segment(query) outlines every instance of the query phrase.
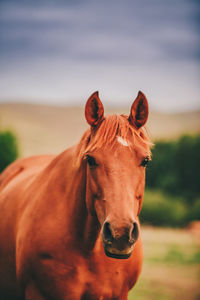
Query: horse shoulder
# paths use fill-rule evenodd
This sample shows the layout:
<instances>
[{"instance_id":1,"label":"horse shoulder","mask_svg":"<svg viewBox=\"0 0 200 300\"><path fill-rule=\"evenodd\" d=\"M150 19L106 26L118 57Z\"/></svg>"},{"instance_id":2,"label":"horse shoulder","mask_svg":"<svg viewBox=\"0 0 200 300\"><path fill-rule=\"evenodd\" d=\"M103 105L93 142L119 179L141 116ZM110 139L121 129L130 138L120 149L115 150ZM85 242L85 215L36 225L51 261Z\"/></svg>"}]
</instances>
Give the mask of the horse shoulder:
<instances>
[{"instance_id":1,"label":"horse shoulder","mask_svg":"<svg viewBox=\"0 0 200 300\"><path fill-rule=\"evenodd\" d=\"M18 231L18 221L19 217L23 216L27 206L28 202L26 198L26 186L40 169L45 167L51 160L53 156L40 156L36 157L32 157L18 160L8 166L0 176L0 290L4 289L9 291L10 290L17 290L13 287L17 286L16 271L15 267L16 265L16 238Z\"/></svg>"}]
</instances>

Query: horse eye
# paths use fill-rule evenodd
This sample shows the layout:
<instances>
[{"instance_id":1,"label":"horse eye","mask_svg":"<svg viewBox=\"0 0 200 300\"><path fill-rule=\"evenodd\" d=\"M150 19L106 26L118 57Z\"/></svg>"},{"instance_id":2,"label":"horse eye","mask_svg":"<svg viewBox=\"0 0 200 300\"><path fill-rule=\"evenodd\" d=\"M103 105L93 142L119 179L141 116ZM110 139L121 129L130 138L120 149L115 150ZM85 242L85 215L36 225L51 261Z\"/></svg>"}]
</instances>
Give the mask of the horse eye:
<instances>
[{"instance_id":1,"label":"horse eye","mask_svg":"<svg viewBox=\"0 0 200 300\"><path fill-rule=\"evenodd\" d=\"M146 167L146 165L147 165L149 161L149 157L146 157L146 159L145 157L141 163L141 166Z\"/></svg>"},{"instance_id":2,"label":"horse eye","mask_svg":"<svg viewBox=\"0 0 200 300\"><path fill-rule=\"evenodd\" d=\"M88 165L91 167L97 166L97 164L94 157L93 157L89 155L87 155L86 158Z\"/></svg>"}]
</instances>

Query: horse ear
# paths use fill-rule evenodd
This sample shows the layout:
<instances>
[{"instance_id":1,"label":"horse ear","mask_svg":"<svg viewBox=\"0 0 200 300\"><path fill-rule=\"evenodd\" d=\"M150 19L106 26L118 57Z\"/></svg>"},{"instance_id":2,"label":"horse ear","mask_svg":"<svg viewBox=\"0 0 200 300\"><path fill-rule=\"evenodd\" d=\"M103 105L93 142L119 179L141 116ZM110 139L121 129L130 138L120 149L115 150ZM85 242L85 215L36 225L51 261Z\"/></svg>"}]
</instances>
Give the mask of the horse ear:
<instances>
[{"instance_id":1,"label":"horse ear","mask_svg":"<svg viewBox=\"0 0 200 300\"><path fill-rule=\"evenodd\" d=\"M140 91L139 91L137 96L135 100L132 105L129 118L130 123L133 125L138 129L143 126L146 122L148 118L149 111L148 106L148 102L145 95Z\"/></svg>"},{"instance_id":2,"label":"horse ear","mask_svg":"<svg viewBox=\"0 0 200 300\"><path fill-rule=\"evenodd\" d=\"M98 91L97 91L91 95L87 101L86 105L85 106L85 117L89 125L90 125L93 127L94 127L100 123L103 120L104 116L104 108L102 103L100 99L99 98Z\"/></svg>"}]
</instances>

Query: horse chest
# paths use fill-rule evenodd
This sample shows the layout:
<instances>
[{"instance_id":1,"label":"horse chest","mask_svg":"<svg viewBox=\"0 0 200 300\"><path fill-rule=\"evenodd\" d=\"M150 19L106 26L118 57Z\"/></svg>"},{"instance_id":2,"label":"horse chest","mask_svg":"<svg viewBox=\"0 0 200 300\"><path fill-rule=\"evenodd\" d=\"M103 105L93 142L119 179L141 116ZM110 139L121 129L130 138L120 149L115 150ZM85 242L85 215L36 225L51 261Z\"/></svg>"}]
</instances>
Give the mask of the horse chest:
<instances>
[{"instance_id":1,"label":"horse chest","mask_svg":"<svg viewBox=\"0 0 200 300\"><path fill-rule=\"evenodd\" d=\"M95 276L93 278L89 279L86 280L85 283L78 281L73 285L75 286L70 286L68 290L68 292L70 295L75 288L76 290L78 285L82 286L82 287L79 293L73 296L72 299L80 300L95 300L99 299L104 300L112 300L116 299L116 300L121 298L122 290L121 285L120 283L120 288L119 290L119 285L115 285L108 282L104 282Z\"/></svg>"},{"instance_id":2,"label":"horse chest","mask_svg":"<svg viewBox=\"0 0 200 300\"><path fill-rule=\"evenodd\" d=\"M90 263L89 265L85 265L81 268L80 268L74 281L78 285L82 286L81 294L79 299L84 300L95 300L99 299L103 300L120 299L124 293L128 291L128 284L126 276L123 269L115 267L113 268L108 268L102 261L101 264L96 265L95 263Z\"/></svg>"},{"instance_id":3,"label":"horse chest","mask_svg":"<svg viewBox=\"0 0 200 300\"><path fill-rule=\"evenodd\" d=\"M46 294L53 295L55 299L70 300L108 300L127 299L122 297L124 291L128 291L128 282L122 269L114 267L106 266L104 262L98 263L92 261L88 262L84 260L73 257L70 262L61 263L57 260L54 261L46 259L40 264L40 270L35 270L38 276L37 281L43 283L42 291Z\"/></svg>"},{"instance_id":4,"label":"horse chest","mask_svg":"<svg viewBox=\"0 0 200 300\"><path fill-rule=\"evenodd\" d=\"M118 281L118 285L113 282L105 281L101 279L97 278L94 277L91 281L86 283L84 286L84 292L81 297L80 299L89 300L99 299L103 300L120 299L121 294L122 292L122 288L120 283Z\"/></svg>"}]
</instances>

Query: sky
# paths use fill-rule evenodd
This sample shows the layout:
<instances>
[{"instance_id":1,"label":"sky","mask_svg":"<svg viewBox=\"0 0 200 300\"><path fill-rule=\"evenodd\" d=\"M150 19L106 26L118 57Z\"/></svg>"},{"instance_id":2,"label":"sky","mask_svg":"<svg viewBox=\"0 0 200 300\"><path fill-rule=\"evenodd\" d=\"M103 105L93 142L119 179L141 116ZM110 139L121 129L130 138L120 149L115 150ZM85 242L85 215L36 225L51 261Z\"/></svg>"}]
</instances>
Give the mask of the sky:
<instances>
[{"instance_id":1,"label":"sky","mask_svg":"<svg viewBox=\"0 0 200 300\"><path fill-rule=\"evenodd\" d=\"M0 102L19 101L58 105L83 105L87 99L94 91L98 90L103 103L108 106L121 106L130 105L140 89L145 93L153 109L168 112L173 112L200 109L200 37L199 33L200 25L200 0L194 0L84 0L39 0L0 0Z\"/></svg>"}]
</instances>

